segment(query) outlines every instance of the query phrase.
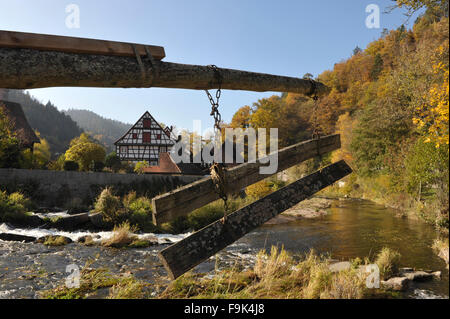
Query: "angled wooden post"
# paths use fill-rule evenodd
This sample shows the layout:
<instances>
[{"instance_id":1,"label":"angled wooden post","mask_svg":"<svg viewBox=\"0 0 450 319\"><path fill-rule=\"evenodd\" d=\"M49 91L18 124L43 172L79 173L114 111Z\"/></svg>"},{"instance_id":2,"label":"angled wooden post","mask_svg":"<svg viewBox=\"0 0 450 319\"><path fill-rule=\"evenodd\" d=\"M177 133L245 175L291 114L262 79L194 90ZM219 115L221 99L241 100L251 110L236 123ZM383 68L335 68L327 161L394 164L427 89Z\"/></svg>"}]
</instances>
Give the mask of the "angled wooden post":
<instances>
[{"instance_id":1,"label":"angled wooden post","mask_svg":"<svg viewBox=\"0 0 450 319\"><path fill-rule=\"evenodd\" d=\"M156 226L172 220L180 216L185 216L194 210L220 198L214 189L214 185L211 177L207 177L200 180L156 197L152 201L153 221ZM306 141L290 146L278 151L278 164L277 173L319 155L325 154L340 148L340 134L323 137L319 139ZM268 177L268 175L260 174L259 168L268 165L258 162L254 163L244 163L225 171L225 179L235 193L237 193L244 188ZM263 158L262 163L267 163Z\"/></svg>"},{"instance_id":2,"label":"angled wooden post","mask_svg":"<svg viewBox=\"0 0 450 319\"><path fill-rule=\"evenodd\" d=\"M164 265L169 274L170 278L174 279L188 271L245 235L252 230L262 225L269 220L284 211L290 208L319 191L351 173L351 169L343 160L328 166L285 187L255 202L228 215L226 222L217 221L196 232L190 236L163 250L159 253L159 257Z\"/></svg>"}]
</instances>

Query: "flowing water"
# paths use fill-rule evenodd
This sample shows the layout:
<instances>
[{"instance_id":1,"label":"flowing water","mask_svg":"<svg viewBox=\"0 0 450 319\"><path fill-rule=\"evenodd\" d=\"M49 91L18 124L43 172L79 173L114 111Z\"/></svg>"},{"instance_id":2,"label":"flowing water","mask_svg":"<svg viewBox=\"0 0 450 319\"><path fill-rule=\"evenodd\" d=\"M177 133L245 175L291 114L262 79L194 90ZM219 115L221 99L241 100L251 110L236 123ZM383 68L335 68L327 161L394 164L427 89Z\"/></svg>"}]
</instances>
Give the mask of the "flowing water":
<instances>
[{"instance_id":1,"label":"flowing water","mask_svg":"<svg viewBox=\"0 0 450 319\"><path fill-rule=\"evenodd\" d=\"M270 249L274 244L294 253L305 253L312 249L338 260L347 260L358 257L374 257L382 247L388 247L398 250L402 256L402 266L435 271L442 271L442 279L416 284L403 296L409 298L449 298L449 278L445 263L430 248L437 235L434 228L419 221L396 217L394 211L368 201L354 200L335 200L327 216L314 219L304 219L282 224L265 225L250 233L212 258L197 267L195 271L212 273L217 266L222 267L239 262L250 267L254 262L256 253L262 249ZM49 247L39 244L0 241L0 298L35 298L37 291L51 288L60 283L67 275L64 268L71 263L82 266L89 260L96 260L90 267L107 267L114 273L131 273L138 278L163 285L167 284L167 275L156 255L162 248L167 247L164 243L176 242L188 234L176 236L170 235L158 235L159 245L143 249L117 249L101 247L87 247L76 243L61 247ZM5 232L35 236L44 232L48 234L49 230L21 230L9 228L5 225L0 225L0 232ZM87 233L66 233L56 232L74 239ZM109 232L103 232L99 235L104 238L108 236Z\"/></svg>"}]
</instances>

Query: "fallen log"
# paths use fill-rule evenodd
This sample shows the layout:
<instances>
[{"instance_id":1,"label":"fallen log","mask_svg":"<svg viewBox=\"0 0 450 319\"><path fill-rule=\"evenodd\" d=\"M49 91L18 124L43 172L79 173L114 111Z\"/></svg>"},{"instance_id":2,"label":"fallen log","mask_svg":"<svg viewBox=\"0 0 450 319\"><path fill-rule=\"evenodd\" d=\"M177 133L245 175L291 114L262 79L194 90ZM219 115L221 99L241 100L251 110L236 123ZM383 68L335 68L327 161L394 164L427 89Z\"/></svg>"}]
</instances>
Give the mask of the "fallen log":
<instances>
[{"instance_id":1,"label":"fallen log","mask_svg":"<svg viewBox=\"0 0 450 319\"><path fill-rule=\"evenodd\" d=\"M269 220L284 211L290 208L326 187L331 185L352 172L351 168L343 161L340 161L324 168L285 187L255 202L228 215L225 225L221 221L217 221L196 232L190 236L163 250L159 253L159 257L168 272L171 279L175 279L223 249L254 229L262 225Z\"/></svg>"},{"instance_id":2,"label":"fallen log","mask_svg":"<svg viewBox=\"0 0 450 319\"><path fill-rule=\"evenodd\" d=\"M0 87L11 89L28 89L50 87L89 87L134 88L153 87L190 89L201 90L219 88L216 70L208 66L190 65L158 61L164 56L164 48L154 46L98 40L34 34L13 33L6 31L0 31ZM320 96L327 93L329 89L321 83L312 80L220 68L223 89L236 90L289 92L310 95L315 93ZM145 57L145 47L149 48L153 59ZM132 54L135 45L138 56Z\"/></svg>"},{"instance_id":3,"label":"fallen log","mask_svg":"<svg viewBox=\"0 0 450 319\"><path fill-rule=\"evenodd\" d=\"M184 216L196 209L220 198L214 189L214 185L210 176L152 199L153 217L153 221L156 226L172 220L180 216ZM285 148L278 151L278 166L277 173L298 164L313 157L325 154L340 148L340 135L329 135L316 140L311 140L299 143ZM244 163L225 171L225 178L230 189L237 193L244 188L268 177L268 175L264 175L259 172L260 167L268 165L260 163L268 163L262 158L261 162L251 163Z\"/></svg>"}]
</instances>

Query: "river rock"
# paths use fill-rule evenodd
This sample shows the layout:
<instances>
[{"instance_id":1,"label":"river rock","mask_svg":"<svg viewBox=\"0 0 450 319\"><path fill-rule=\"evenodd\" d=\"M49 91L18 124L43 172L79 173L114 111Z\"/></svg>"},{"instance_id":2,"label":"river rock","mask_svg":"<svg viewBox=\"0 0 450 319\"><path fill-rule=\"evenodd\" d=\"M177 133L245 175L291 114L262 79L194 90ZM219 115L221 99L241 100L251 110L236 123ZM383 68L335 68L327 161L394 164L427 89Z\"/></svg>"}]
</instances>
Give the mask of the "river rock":
<instances>
[{"instance_id":1,"label":"river rock","mask_svg":"<svg viewBox=\"0 0 450 319\"><path fill-rule=\"evenodd\" d=\"M6 221L10 224L15 227L24 228L34 228L42 226L46 223L45 222L44 220L38 216L34 215L28 215L30 216L26 216L23 218L16 218L13 216L9 217Z\"/></svg>"},{"instance_id":2,"label":"river rock","mask_svg":"<svg viewBox=\"0 0 450 319\"><path fill-rule=\"evenodd\" d=\"M96 228L101 229L107 229L111 228L111 225L105 222L103 219L102 213L93 213L89 214L89 219L90 221Z\"/></svg>"},{"instance_id":3,"label":"river rock","mask_svg":"<svg viewBox=\"0 0 450 319\"><path fill-rule=\"evenodd\" d=\"M90 222L89 214L87 213L81 213L83 214L78 214L70 216L64 217L59 218L53 225L55 228L63 230L75 230L79 228L79 226L84 224Z\"/></svg>"},{"instance_id":4,"label":"river rock","mask_svg":"<svg viewBox=\"0 0 450 319\"><path fill-rule=\"evenodd\" d=\"M158 244L158 238L153 234L144 234L146 235L142 235L138 238L141 240L144 240L149 242L153 244Z\"/></svg>"},{"instance_id":5,"label":"river rock","mask_svg":"<svg viewBox=\"0 0 450 319\"><path fill-rule=\"evenodd\" d=\"M38 238L35 243L39 243L44 244L45 242L49 243L53 243L50 245L56 245L56 246L69 244L73 242L72 241L70 238L64 236L54 235L49 235Z\"/></svg>"},{"instance_id":6,"label":"river rock","mask_svg":"<svg viewBox=\"0 0 450 319\"><path fill-rule=\"evenodd\" d=\"M426 271L414 271L412 272L406 272L402 273L402 275L410 280L415 281L425 281L433 279L433 274L425 272Z\"/></svg>"},{"instance_id":7,"label":"river rock","mask_svg":"<svg viewBox=\"0 0 450 319\"><path fill-rule=\"evenodd\" d=\"M23 235L12 234L6 233L0 233L0 240L8 241L12 241L27 242L34 242L36 239L36 237L27 236Z\"/></svg>"},{"instance_id":8,"label":"river rock","mask_svg":"<svg viewBox=\"0 0 450 319\"><path fill-rule=\"evenodd\" d=\"M90 246L95 244L93 237L89 235L85 235L87 236L82 236L77 239L77 242L80 243L81 243L87 246Z\"/></svg>"},{"instance_id":9,"label":"river rock","mask_svg":"<svg viewBox=\"0 0 450 319\"><path fill-rule=\"evenodd\" d=\"M386 281L381 281L381 285L386 289L397 291L404 291L408 288L410 280L406 277L393 277Z\"/></svg>"},{"instance_id":10,"label":"river rock","mask_svg":"<svg viewBox=\"0 0 450 319\"><path fill-rule=\"evenodd\" d=\"M437 271L430 273L432 274L434 278L439 279L441 279L441 275L442 275L441 271Z\"/></svg>"}]
</instances>

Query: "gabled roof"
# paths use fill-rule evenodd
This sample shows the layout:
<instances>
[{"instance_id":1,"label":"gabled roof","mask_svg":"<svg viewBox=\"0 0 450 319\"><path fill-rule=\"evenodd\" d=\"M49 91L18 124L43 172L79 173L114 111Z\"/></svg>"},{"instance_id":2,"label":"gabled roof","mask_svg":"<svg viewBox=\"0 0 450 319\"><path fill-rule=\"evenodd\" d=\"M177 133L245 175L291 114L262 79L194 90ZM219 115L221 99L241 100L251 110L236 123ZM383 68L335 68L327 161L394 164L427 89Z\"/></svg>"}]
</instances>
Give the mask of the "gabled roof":
<instances>
[{"instance_id":1,"label":"gabled roof","mask_svg":"<svg viewBox=\"0 0 450 319\"><path fill-rule=\"evenodd\" d=\"M165 133L165 131L161 126L147 110L126 133L115 142L114 141L114 145L116 145L127 136L144 117L149 117L152 121L156 123L160 130ZM175 142L171 137L170 135L168 136L171 142L175 143Z\"/></svg>"},{"instance_id":2,"label":"gabled roof","mask_svg":"<svg viewBox=\"0 0 450 319\"><path fill-rule=\"evenodd\" d=\"M26 148L33 147L33 143L40 143L40 139L36 135L32 128L30 126L27 120L20 104L7 101L0 100L0 108L5 114L8 118L11 124L12 124L12 128L20 142L21 146Z\"/></svg>"},{"instance_id":3,"label":"gabled roof","mask_svg":"<svg viewBox=\"0 0 450 319\"><path fill-rule=\"evenodd\" d=\"M169 153L165 152L161 152L159 155L159 165L157 166L152 166L144 168L144 173L161 173L174 174L181 173L181 171L175 162L171 158Z\"/></svg>"}]
</instances>

